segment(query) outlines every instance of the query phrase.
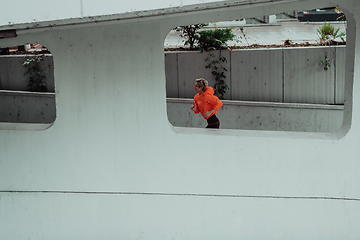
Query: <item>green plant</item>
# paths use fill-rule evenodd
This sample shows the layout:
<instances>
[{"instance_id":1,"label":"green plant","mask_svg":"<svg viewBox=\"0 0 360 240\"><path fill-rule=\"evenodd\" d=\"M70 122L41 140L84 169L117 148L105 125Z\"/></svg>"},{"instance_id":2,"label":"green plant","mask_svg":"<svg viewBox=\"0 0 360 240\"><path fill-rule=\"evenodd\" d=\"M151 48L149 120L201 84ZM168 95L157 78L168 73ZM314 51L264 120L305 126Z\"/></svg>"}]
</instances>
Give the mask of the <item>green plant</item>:
<instances>
[{"instance_id":1,"label":"green plant","mask_svg":"<svg viewBox=\"0 0 360 240\"><path fill-rule=\"evenodd\" d=\"M318 30L317 28L317 33L319 37L320 43L326 45L338 38L341 38L342 41L345 41L344 38L346 36L346 32L339 32L340 30L339 28L335 28L332 24L325 22Z\"/></svg>"},{"instance_id":2,"label":"green plant","mask_svg":"<svg viewBox=\"0 0 360 240\"><path fill-rule=\"evenodd\" d=\"M232 33L230 27L225 29L220 29L200 31L198 40L199 48L200 52L207 51L216 50L220 50L219 56L218 60L213 53L209 53L209 55L205 61L209 62L206 66L207 69L211 69L212 73L215 77L216 82L214 86L214 92L220 99L224 99L224 95L229 88L224 80L226 77L225 73L227 70L222 64L228 61L227 59L221 55L221 49L227 45L227 41L235 39L235 35Z\"/></svg>"},{"instance_id":3,"label":"green plant","mask_svg":"<svg viewBox=\"0 0 360 240\"><path fill-rule=\"evenodd\" d=\"M33 57L27 56L24 62L23 61L23 66L27 67L27 70L24 75L29 75L29 78L28 87L30 91L44 92L47 91L45 80L46 79L45 74L48 70L49 69L43 70L39 64L43 61L44 55L36 55L36 53Z\"/></svg>"},{"instance_id":4,"label":"green plant","mask_svg":"<svg viewBox=\"0 0 360 240\"><path fill-rule=\"evenodd\" d=\"M181 33L180 36L185 39L184 46L189 45L191 49L195 48L199 48L200 52L215 50L220 50L224 47L227 46L226 42L235 38L235 36L230 28L222 29L208 30L198 31L209 24L192 24L194 25L181 26L173 29L176 31ZM221 56L221 51L218 60L211 58L215 58L215 54L209 54L208 58L204 61L211 61L205 68L211 69L216 81L214 88L215 94L221 99L223 99L223 96L227 89L229 89L224 80L226 78L225 73L227 69L223 67L221 63L227 62L226 58Z\"/></svg>"},{"instance_id":5,"label":"green plant","mask_svg":"<svg viewBox=\"0 0 360 240\"><path fill-rule=\"evenodd\" d=\"M344 43L344 37L346 36L346 32L340 32L339 33L340 29L335 27L329 23L325 22L318 30L317 28L317 35L318 33L320 43L325 46L324 49L324 59L326 60L320 59L319 65L324 65L324 70L328 70L328 69L331 65L330 66L331 60L328 58L327 45L329 45L336 40L334 39L341 38Z\"/></svg>"},{"instance_id":6,"label":"green plant","mask_svg":"<svg viewBox=\"0 0 360 240\"><path fill-rule=\"evenodd\" d=\"M224 99L223 95L225 94L227 89L230 89L224 80L226 78L225 73L226 71L227 73L227 69L223 67L221 63L228 62L227 61L226 57L221 56L221 50L220 52L219 56L219 60L215 60L215 55L211 53L209 55L206 59L205 61L210 63L205 68L212 69L212 73L215 77L216 82L214 86L214 91L216 96L217 95L220 99Z\"/></svg>"},{"instance_id":7,"label":"green plant","mask_svg":"<svg viewBox=\"0 0 360 240\"><path fill-rule=\"evenodd\" d=\"M209 25L208 24L200 23L191 25L183 26L182 26L174 28L175 31L180 32L180 37L185 38L184 45L185 46L189 45L191 49L193 49L199 36L198 31L205 26Z\"/></svg>"},{"instance_id":8,"label":"green plant","mask_svg":"<svg viewBox=\"0 0 360 240\"><path fill-rule=\"evenodd\" d=\"M205 50L206 51L220 49L225 46L227 41L232 40L233 40L235 36L232 32L230 27L225 29L205 30L199 32L199 36L197 37L197 41L201 52Z\"/></svg>"},{"instance_id":9,"label":"green plant","mask_svg":"<svg viewBox=\"0 0 360 240\"><path fill-rule=\"evenodd\" d=\"M326 57L325 56L325 60L321 59L319 63L319 65L324 65L324 70L329 70L327 69L331 66L330 65L331 60Z\"/></svg>"}]
</instances>

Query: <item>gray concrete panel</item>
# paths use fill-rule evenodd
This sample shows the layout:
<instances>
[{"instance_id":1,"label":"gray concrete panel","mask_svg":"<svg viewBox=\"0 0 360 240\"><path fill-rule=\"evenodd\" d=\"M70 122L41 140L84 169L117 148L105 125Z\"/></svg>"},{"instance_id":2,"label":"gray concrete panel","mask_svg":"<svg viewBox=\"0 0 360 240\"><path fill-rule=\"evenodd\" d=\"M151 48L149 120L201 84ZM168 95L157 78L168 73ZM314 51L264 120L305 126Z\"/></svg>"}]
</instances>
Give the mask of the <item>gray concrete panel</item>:
<instances>
[{"instance_id":1,"label":"gray concrete panel","mask_svg":"<svg viewBox=\"0 0 360 240\"><path fill-rule=\"evenodd\" d=\"M336 76L335 81L335 104L343 104L344 102L344 94L345 88L344 90L345 78L345 74L346 54L346 48L347 47L343 46L341 47L337 47L336 50L336 62L335 67L336 65L335 72Z\"/></svg>"},{"instance_id":2,"label":"gray concrete panel","mask_svg":"<svg viewBox=\"0 0 360 240\"><path fill-rule=\"evenodd\" d=\"M33 58L33 55L8 55L4 56L0 56L0 90L28 91L28 87L29 75L23 75L27 72L27 67L23 66L23 62L28 58ZM43 71L43 75L45 76L45 80L48 92L54 92L54 71L53 56L47 55L40 64L40 67Z\"/></svg>"},{"instance_id":3,"label":"gray concrete panel","mask_svg":"<svg viewBox=\"0 0 360 240\"><path fill-rule=\"evenodd\" d=\"M260 130L271 131L285 131L308 132L335 132L340 128L343 120L343 106L338 106L322 105L282 104L280 103L276 104L261 102L227 101L225 99L223 107L219 110L217 115L220 120L222 129ZM169 121L173 126L184 127L190 127L203 128L207 125L205 120L199 115L194 114L190 108L192 99L167 99L167 112Z\"/></svg>"},{"instance_id":4,"label":"gray concrete panel","mask_svg":"<svg viewBox=\"0 0 360 240\"><path fill-rule=\"evenodd\" d=\"M344 55L339 54L340 60L336 59L335 48L309 47L311 48L285 48L261 49L222 51L221 54L229 61L223 66L227 66L226 78L225 80L230 88L225 95L225 99L249 101L284 102L335 104L334 98L343 98L343 86L340 75L344 75ZM174 66L168 66L175 63L166 63L166 73L168 86L177 86L172 81L179 81L179 98L183 97L188 98L192 96L192 80L202 75L209 80L210 87L214 85L215 81L210 69L205 69L204 56L197 52L179 52L177 53L167 52L166 55L178 55L178 80L174 79L176 74ZM327 49L331 65L328 70L324 71L324 65L319 65L321 59L324 59L325 49ZM335 88L334 79L336 75L338 84ZM214 56L218 57L219 52L214 52ZM175 88L168 91L176 92ZM341 66L336 66L338 61ZM210 53L204 53L207 57ZM336 103L342 104L341 100Z\"/></svg>"},{"instance_id":5,"label":"gray concrete panel","mask_svg":"<svg viewBox=\"0 0 360 240\"><path fill-rule=\"evenodd\" d=\"M283 80L282 65L282 53L281 49L260 49L256 50L236 50L232 51L231 64L232 100L257 101L263 101L280 102L282 101L283 87L282 78Z\"/></svg>"},{"instance_id":6,"label":"gray concrete panel","mask_svg":"<svg viewBox=\"0 0 360 240\"><path fill-rule=\"evenodd\" d=\"M179 98L192 98L196 93L193 88L195 81L195 79L200 78L204 78L208 80L210 85L214 82L213 77L210 71L204 67L208 64L204 61L207 57L206 53L194 52L186 52L180 53L179 51L178 56L178 65L179 87Z\"/></svg>"},{"instance_id":7,"label":"gray concrete panel","mask_svg":"<svg viewBox=\"0 0 360 240\"><path fill-rule=\"evenodd\" d=\"M178 77L177 58L178 55L176 53L174 54L167 54L165 53L165 65L166 85L166 93L167 97L175 98L179 97Z\"/></svg>"},{"instance_id":8,"label":"gray concrete panel","mask_svg":"<svg viewBox=\"0 0 360 240\"><path fill-rule=\"evenodd\" d=\"M295 103L334 104L334 65L335 49L332 47L325 47L321 48L284 48L284 89L285 95L284 93L285 102ZM321 59L325 59L325 55L326 53L331 62L328 70L324 70L324 65L319 65Z\"/></svg>"},{"instance_id":9,"label":"gray concrete panel","mask_svg":"<svg viewBox=\"0 0 360 240\"><path fill-rule=\"evenodd\" d=\"M40 93L24 92L4 91L0 91L0 122L23 123L50 123L54 122L56 117L55 100L55 95L52 93Z\"/></svg>"},{"instance_id":10,"label":"gray concrete panel","mask_svg":"<svg viewBox=\"0 0 360 240\"><path fill-rule=\"evenodd\" d=\"M195 79L200 78L204 78L208 80L209 86L213 87L215 83L215 77L212 73L213 69L205 67L211 62L209 61L219 61L219 51L213 51L209 52L202 52L204 53L196 52L178 52L178 65L179 87L179 98L192 98L196 93L193 88ZM224 74L228 77L224 80L228 82L228 86L230 87L230 53L226 50L221 51L221 55L227 59L227 62L221 63L216 66L224 66L228 71ZM225 97L229 98L230 91L228 90L227 94Z\"/></svg>"},{"instance_id":11,"label":"gray concrete panel","mask_svg":"<svg viewBox=\"0 0 360 240\"><path fill-rule=\"evenodd\" d=\"M0 58L0 64L1 68L0 75L0 85L2 90L16 90L18 91L27 90L27 87L28 81L24 75L26 71L25 67L21 64L26 60L22 57L4 56L3 56L1 57Z\"/></svg>"}]
</instances>

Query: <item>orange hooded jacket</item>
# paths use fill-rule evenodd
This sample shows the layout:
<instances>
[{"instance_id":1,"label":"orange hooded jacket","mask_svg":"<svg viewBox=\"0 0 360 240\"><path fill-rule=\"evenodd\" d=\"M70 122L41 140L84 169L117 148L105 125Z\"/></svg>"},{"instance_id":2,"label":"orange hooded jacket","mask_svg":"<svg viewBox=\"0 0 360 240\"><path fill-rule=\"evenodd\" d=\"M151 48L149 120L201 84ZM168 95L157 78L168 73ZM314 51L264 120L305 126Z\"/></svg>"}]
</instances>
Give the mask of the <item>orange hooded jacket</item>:
<instances>
[{"instance_id":1,"label":"orange hooded jacket","mask_svg":"<svg viewBox=\"0 0 360 240\"><path fill-rule=\"evenodd\" d=\"M214 96L214 91L212 87L207 87L204 93L200 94L199 93L194 96L194 104L196 108L196 110L195 114L201 113L204 118L207 119L209 118L216 113L217 113L218 108L219 109L222 107L223 103L219 100L217 96ZM213 109L217 110L207 118L204 117L205 112L213 110Z\"/></svg>"}]
</instances>

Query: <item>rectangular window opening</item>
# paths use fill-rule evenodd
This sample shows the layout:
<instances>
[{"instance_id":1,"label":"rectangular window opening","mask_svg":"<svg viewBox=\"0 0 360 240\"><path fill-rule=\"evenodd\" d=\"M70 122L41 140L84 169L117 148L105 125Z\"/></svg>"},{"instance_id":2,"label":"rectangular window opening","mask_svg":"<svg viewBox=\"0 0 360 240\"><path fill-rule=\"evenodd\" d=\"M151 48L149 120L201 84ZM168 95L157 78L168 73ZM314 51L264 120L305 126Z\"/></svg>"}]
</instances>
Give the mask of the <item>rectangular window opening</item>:
<instances>
[{"instance_id":1,"label":"rectangular window opening","mask_svg":"<svg viewBox=\"0 0 360 240\"><path fill-rule=\"evenodd\" d=\"M46 47L37 43L32 43L19 46L0 48L0 101L2 105L0 112L0 129L5 130L44 130L52 126L56 118L55 90L54 83L54 67L52 55Z\"/></svg>"},{"instance_id":2,"label":"rectangular window opening","mask_svg":"<svg viewBox=\"0 0 360 240\"><path fill-rule=\"evenodd\" d=\"M211 87L225 90L225 93L216 95L223 100L223 105L217 114L220 120L220 129L334 133L342 127L344 118L344 99L347 21L343 12L337 7L296 11L261 17L229 21L181 26L170 31L164 42L167 101L167 113L169 122L175 127L205 128L208 122L199 114L194 114L190 108L193 103L195 79L202 78L207 79ZM235 36L220 47L213 45L221 39L216 39L216 29L225 29L229 27ZM202 43L204 36L214 40ZM187 36L195 32L193 39ZM209 33L199 33L206 30Z\"/></svg>"}]
</instances>

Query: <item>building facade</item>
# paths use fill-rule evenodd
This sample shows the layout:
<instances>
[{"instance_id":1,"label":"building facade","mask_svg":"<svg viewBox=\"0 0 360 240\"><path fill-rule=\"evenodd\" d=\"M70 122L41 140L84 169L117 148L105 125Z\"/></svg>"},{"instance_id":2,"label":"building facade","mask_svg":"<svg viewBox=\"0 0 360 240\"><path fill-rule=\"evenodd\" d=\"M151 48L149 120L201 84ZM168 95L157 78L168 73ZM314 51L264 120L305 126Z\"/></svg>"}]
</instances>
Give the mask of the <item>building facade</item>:
<instances>
[{"instance_id":1,"label":"building facade","mask_svg":"<svg viewBox=\"0 0 360 240\"><path fill-rule=\"evenodd\" d=\"M175 1L93 1L48 1L12 10L14 5L25 6L24 0L1 3L5 10L0 17L0 48L36 42L46 46L53 54L55 87L56 120L41 130L34 124L1 123L0 138L0 239L360 239L358 223L360 212L359 163L360 95L359 23L360 3L356 0L278 0L204 1L187 0ZM163 42L168 32L175 27L194 23L233 20L307 9L330 7L335 5L343 10L347 18L347 36L343 124L338 131L331 133L319 133L221 129L217 130L175 127L170 124L167 117Z\"/></svg>"}]
</instances>

